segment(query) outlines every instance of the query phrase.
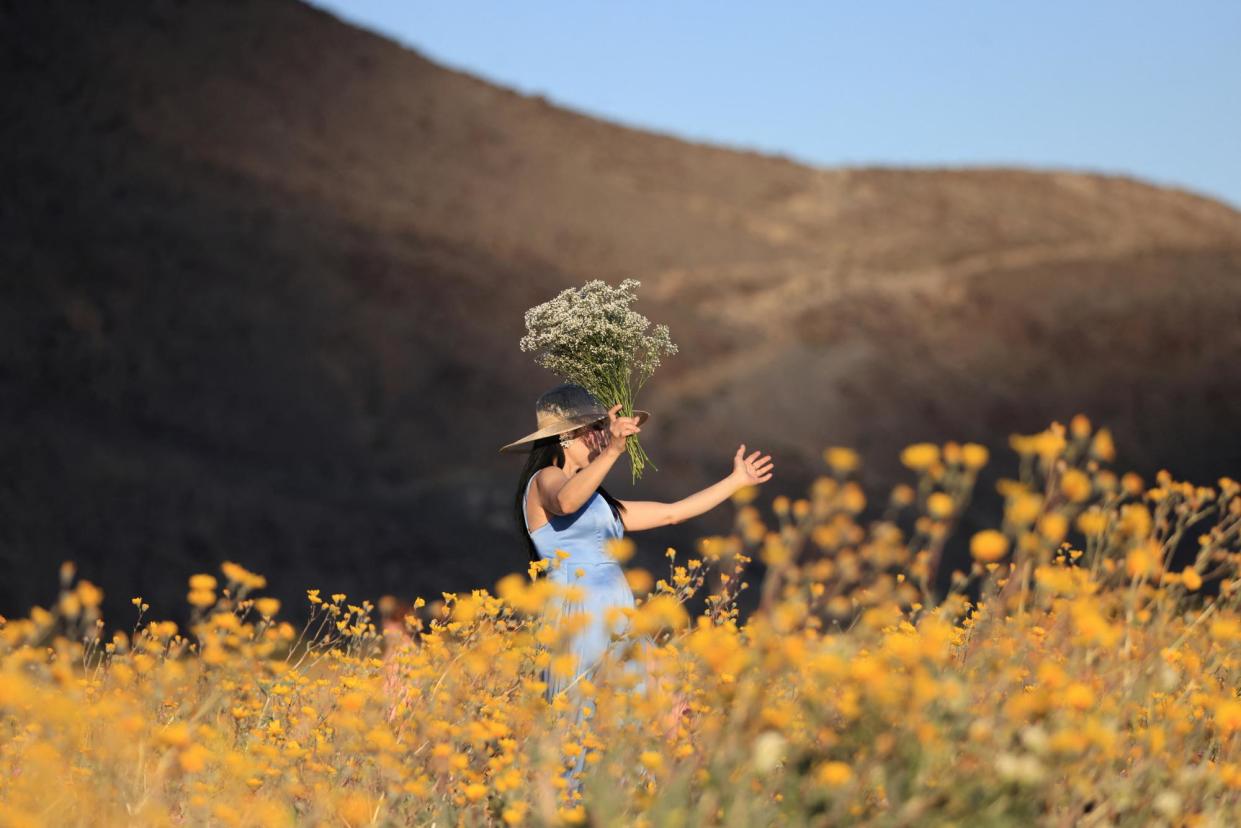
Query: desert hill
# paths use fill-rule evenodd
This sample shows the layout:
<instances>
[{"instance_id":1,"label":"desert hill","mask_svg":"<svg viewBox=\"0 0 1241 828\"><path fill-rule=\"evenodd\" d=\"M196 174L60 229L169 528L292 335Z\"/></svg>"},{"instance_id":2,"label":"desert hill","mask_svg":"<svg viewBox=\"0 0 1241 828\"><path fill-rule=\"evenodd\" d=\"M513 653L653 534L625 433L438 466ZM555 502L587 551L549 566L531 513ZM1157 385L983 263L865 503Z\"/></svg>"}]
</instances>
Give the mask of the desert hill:
<instances>
[{"instance_id":1,"label":"desert hill","mask_svg":"<svg viewBox=\"0 0 1241 828\"><path fill-rule=\"evenodd\" d=\"M1241 471L1241 213L1206 198L1121 177L999 169L808 168L788 160L694 144L597 121L455 72L295 0L206 3L148 0L90 5L56 1L0 10L0 181L0 344L0 566L0 613L52 600L56 565L67 557L108 592L108 617L125 623L130 595L143 594L159 616L180 612L186 576L231 558L269 576L274 593L294 603L309 585L371 598L385 592L428 595L486 585L525 563L510 517L518 461L495 450L533 427L533 398L555 381L516 349L525 308L587 278L642 279L640 311L670 325L681 350L649 385L642 404L656 413L643 438L658 467L634 490L620 469L608 485L619 497L675 498L725 472L738 441L773 451L780 467L771 491L793 494L818 471L825 444L852 444L867 455L865 482L876 497L900 474L896 452L913 440L980 439L993 448L993 474L1013 472L1006 437L1084 412L1115 431L1122 466L1150 474L1162 467L1203 483ZM727 507L695 523L637 537L646 562L728 524Z\"/></svg>"}]
</instances>

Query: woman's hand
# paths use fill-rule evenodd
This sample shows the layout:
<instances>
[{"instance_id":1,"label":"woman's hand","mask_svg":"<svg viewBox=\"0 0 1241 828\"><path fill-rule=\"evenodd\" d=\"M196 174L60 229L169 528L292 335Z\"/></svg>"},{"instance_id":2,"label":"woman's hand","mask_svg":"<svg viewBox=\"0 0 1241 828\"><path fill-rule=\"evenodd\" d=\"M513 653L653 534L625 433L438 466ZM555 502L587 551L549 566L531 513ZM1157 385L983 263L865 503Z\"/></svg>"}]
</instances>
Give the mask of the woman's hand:
<instances>
[{"instance_id":1,"label":"woman's hand","mask_svg":"<svg viewBox=\"0 0 1241 828\"><path fill-rule=\"evenodd\" d=\"M731 478L736 482L738 487L760 484L771 479L774 466L769 455L760 456L760 451L756 450L748 456L744 456L745 446L743 442L738 449L734 457L734 466Z\"/></svg>"},{"instance_id":2,"label":"woman's hand","mask_svg":"<svg viewBox=\"0 0 1241 828\"><path fill-rule=\"evenodd\" d=\"M610 440L605 450L618 457L626 451L626 439L628 435L639 433L641 429L638 425L638 420L637 416L626 417L617 415L622 404L618 403L608 411L610 419L609 426Z\"/></svg>"}]
</instances>

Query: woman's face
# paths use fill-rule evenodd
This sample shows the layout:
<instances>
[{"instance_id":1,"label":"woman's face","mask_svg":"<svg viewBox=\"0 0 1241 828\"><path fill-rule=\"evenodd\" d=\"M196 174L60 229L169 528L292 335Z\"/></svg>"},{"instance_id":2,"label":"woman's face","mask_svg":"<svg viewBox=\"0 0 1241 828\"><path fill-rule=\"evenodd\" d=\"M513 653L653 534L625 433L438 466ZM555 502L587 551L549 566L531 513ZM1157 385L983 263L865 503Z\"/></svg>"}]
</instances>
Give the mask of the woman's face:
<instances>
[{"instance_id":1,"label":"woman's face","mask_svg":"<svg viewBox=\"0 0 1241 828\"><path fill-rule=\"evenodd\" d=\"M566 435L565 438L572 438L566 443L562 442L562 448L567 459L579 467L585 466L591 462L607 447L611 436L607 420L602 420L594 424L580 428Z\"/></svg>"}]
</instances>

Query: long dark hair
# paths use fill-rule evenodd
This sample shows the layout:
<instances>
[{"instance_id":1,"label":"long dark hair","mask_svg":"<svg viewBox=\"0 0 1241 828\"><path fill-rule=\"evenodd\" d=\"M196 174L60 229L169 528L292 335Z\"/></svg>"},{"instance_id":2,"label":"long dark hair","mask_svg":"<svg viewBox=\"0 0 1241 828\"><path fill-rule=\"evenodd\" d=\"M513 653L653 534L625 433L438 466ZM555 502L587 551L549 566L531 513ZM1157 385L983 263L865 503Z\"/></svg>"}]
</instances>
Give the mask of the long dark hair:
<instances>
[{"instance_id":1,"label":"long dark hair","mask_svg":"<svg viewBox=\"0 0 1241 828\"><path fill-rule=\"evenodd\" d=\"M564 467L564 454L557 435L535 441L519 478L514 504L514 515L519 534L524 540L531 562L538 562L540 558L526 525L523 510L523 502L526 492L526 486L535 473L541 469L552 465ZM608 504L615 516L620 521L624 506L600 485L596 490Z\"/></svg>"}]
</instances>

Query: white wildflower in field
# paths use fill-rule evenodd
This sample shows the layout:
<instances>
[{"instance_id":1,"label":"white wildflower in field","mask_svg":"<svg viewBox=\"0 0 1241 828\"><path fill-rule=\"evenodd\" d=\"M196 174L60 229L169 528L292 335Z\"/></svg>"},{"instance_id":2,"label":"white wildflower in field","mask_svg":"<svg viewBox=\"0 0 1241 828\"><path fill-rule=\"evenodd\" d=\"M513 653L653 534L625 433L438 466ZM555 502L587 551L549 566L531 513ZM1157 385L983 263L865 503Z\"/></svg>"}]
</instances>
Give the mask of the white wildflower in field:
<instances>
[{"instance_id":1,"label":"white wildflower in field","mask_svg":"<svg viewBox=\"0 0 1241 828\"><path fill-rule=\"evenodd\" d=\"M519 344L522 352L534 352L537 363L566 380L583 386L606 407L621 403L621 416L632 416L636 395L661 363L661 356L676 354L678 348L670 339L667 325L652 325L649 319L628 307L637 297L633 290L641 284L638 280L625 278L617 288L599 280L593 280L578 288L568 288L550 300L527 310L524 317L527 329ZM634 434L627 441L634 481L640 476L649 459Z\"/></svg>"}]
</instances>

